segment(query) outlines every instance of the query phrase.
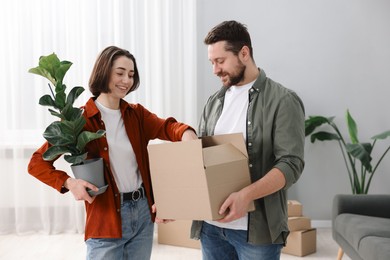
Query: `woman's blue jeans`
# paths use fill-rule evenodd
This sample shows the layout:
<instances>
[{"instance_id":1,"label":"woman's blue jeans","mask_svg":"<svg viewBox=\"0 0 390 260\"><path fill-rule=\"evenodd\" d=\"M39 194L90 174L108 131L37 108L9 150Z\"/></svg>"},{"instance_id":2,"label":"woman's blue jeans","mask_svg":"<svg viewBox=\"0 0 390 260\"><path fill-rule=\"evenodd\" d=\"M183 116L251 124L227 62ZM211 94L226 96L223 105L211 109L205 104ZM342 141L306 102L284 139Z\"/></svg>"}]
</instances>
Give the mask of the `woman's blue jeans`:
<instances>
[{"instance_id":1,"label":"woman's blue jeans","mask_svg":"<svg viewBox=\"0 0 390 260\"><path fill-rule=\"evenodd\" d=\"M87 249L87 260L112 259L118 260L135 259L145 260L150 259L153 241L153 234L154 226L151 220L149 208L146 197L144 197L137 201L123 201L121 207L122 229L123 238L117 239L89 239L86 241Z\"/></svg>"},{"instance_id":2,"label":"woman's blue jeans","mask_svg":"<svg viewBox=\"0 0 390 260\"><path fill-rule=\"evenodd\" d=\"M233 260L237 259L244 260L254 260L252 259L261 260L279 260L280 258L282 246L281 244L255 245L249 244L247 241L247 231L241 230L224 229L204 222L202 228L200 240L201 240L201 244L203 260L217 260L226 259Z\"/></svg>"}]
</instances>

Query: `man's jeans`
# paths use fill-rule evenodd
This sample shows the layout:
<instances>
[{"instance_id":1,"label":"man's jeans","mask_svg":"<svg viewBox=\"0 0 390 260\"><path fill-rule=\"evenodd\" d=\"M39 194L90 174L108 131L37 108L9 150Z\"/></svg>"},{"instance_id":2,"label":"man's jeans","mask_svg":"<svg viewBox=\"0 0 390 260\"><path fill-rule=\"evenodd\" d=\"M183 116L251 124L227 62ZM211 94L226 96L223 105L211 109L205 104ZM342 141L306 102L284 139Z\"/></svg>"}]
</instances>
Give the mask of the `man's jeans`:
<instances>
[{"instance_id":1,"label":"man's jeans","mask_svg":"<svg viewBox=\"0 0 390 260\"><path fill-rule=\"evenodd\" d=\"M154 226L151 220L147 199L145 197L137 201L124 201L121 206L122 230L123 235L121 239L89 239L86 241L87 247L87 259L95 260L102 259L113 259L117 260L124 259L138 259L143 260L150 259L153 240L153 232Z\"/></svg>"},{"instance_id":2,"label":"man's jeans","mask_svg":"<svg viewBox=\"0 0 390 260\"><path fill-rule=\"evenodd\" d=\"M201 240L201 244L203 260L216 260L227 259L232 260L236 259L245 260L252 260L254 259L258 260L262 259L267 260L279 260L281 252L282 244L257 245L252 245L247 242L247 231L227 229L217 227L204 222L202 228L200 240Z\"/></svg>"}]
</instances>

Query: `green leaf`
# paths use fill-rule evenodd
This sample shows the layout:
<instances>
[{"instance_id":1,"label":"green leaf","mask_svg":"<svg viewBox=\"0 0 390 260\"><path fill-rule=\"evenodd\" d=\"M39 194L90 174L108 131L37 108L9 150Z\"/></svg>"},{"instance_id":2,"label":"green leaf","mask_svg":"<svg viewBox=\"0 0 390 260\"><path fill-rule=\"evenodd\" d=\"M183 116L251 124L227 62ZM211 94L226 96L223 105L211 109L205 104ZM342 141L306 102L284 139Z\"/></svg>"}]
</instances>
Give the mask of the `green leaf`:
<instances>
[{"instance_id":1,"label":"green leaf","mask_svg":"<svg viewBox=\"0 0 390 260\"><path fill-rule=\"evenodd\" d=\"M361 161L362 165L366 168L368 172L372 171L371 161L372 159L371 155L372 149L372 145L369 143L360 143L356 144L346 144L346 151L350 154L355 158Z\"/></svg>"},{"instance_id":2,"label":"green leaf","mask_svg":"<svg viewBox=\"0 0 390 260\"><path fill-rule=\"evenodd\" d=\"M77 142L77 146L78 150L83 151L87 143L93 140L100 138L105 135L105 130L99 130L95 133L87 131L83 131L79 136Z\"/></svg>"},{"instance_id":3,"label":"green leaf","mask_svg":"<svg viewBox=\"0 0 390 260\"><path fill-rule=\"evenodd\" d=\"M81 117L73 121L62 121L61 123L63 126L62 130L66 133L75 136L74 141L76 141L76 136L78 136L81 132L86 122L85 118L83 117Z\"/></svg>"},{"instance_id":4,"label":"green leaf","mask_svg":"<svg viewBox=\"0 0 390 260\"><path fill-rule=\"evenodd\" d=\"M78 118L82 117L83 109L72 107L72 113L70 119L71 120L76 120Z\"/></svg>"},{"instance_id":5,"label":"green leaf","mask_svg":"<svg viewBox=\"0 0 390 260\"><path fill-rule=\"evenodd\" d=\"M55 77L55 73L56 69L60 66L60 61L55 53L52 53L52 54L45 56L41 56L39 62L39 66L47 70L54 79ZM54 83L53 83L54 85L56 84Z\"/></svg>"},{"instance_id":6,"label":"green leaf","mask_svg":"<svg viewBox=\"0 0 390 260\"><path fill-rule=\"evenodd\" d=\"M66 89L66 85L59 81L57 81L57 84L55 86L55 90L56 94L64 94Z\"/></svg>"},{"instance_id":7,"label":"green leaf","mask_svg":"<svg viewBox=\"0 0 390 260\"><path fill-rule=\"evenodd\" d=\"M74 143L76 141L72 131L66 123L65 122L67 121L56 121L52 123L46 128L46 129L43 135L46 140L51 144L54 146L62 146Z\"/></svg>"},{"instance_id":8,"label":"green leaf","mask_svg":"<svg viewBox=\"0 0 390 260\"><path fill-rule=\"evenodd\" d=\"M65 99L66 101L66 93L63 91L58 91L56 86L56 90L55 101L56 105L61 111L65 106L66 104Z\"/></svg>"},{"instance_id":9,"label":"green leaf","mask_svg":"<svg viewBox=\"0 0 390 260\"><path fill-rule=\"evenodd\" d=\"M51 106L57 109L58 109L58 108L55 102L51 96L47 94L47 95L42 96L39 100L39 104L43 106Z\"/></svg>"},{"instance_id":10,"label":"green leaf","mask_svg":"<svg viewBox=\"0 0 390 260\"><path fill-rule=\"evenodd\" d=\"M73 107L72 104L69 103L68 105L67 103L61 112L61 113L66 119L67 120L72 121L77 119L81 117L82 111L82 109Z\"/></svg>"},{"instance_id":11,"label":"green leaf","mask_svg":"<svg viewBox=\"0 0 390 260\"><path fill-rule=\"evenodd\" d=\"M55 71L55 77L58 83L59 82L61 85L63 81L65 75L69 69L71 67L72 63L68 61L61 61L59 66Z\"/></svg>"},{"instance_id":12,"label":"green leaf","mask_svg":"<svg viewBox=\"0 0 390 260\"><path fill-rule=\"evenodd\" d=\"M390 130L389 130L387 131L386 131L380 134L376 135L372 137L370 138L372 139L376 139L374 140L379 139L385 139L390 136Z\"/></svg>"},{"instance_id":13,"label":"green leaf","mask_svg":"<svg viewBox=\"0 0 390 260\"><path fill-rule=\"evenodd\" d=\"M315 129L323 124L328 124L334 119L332 118L328 118L321 116L309 116L309 118L305 120L305 135L307 136L311 134Z\"/></svg>"},{"instance_id":14,"label":"green leaf","mask_svg":"<svg viewBox=\"0 0 390 260\"><path fill-rule=\"evenodd\" d=\"M54 85L56 83L55 78L51 75L49 71L48 71L44 68L37 66L39 67L32 68L28 70L29 73L33 73L34 74L39 75L47 79Z\"/></svg>"},{"instance_id":15,"label":"green leaf","mask_svg":"<svg viewBox=\"0 0 390 260\"><path fill-rule=\"evenodd\" d=\"M47 56L41 56L39 60L39 66L41 69L46 71L45 76L54 86L57 84L57 80L55 76L56 72L60 65L60 61L55 53L54 53Z\"/></svg>"},{"instance_id":16,"label":"green leaf","mask_svg":"<svg viewBox=\"0 0 390 260\"><path fill-rule=\"evenodd\" d=\"M60 113L54 110L50 109L48 109L51 114L52 115L58 117L62 120L66 120L66 118Z\"/></svg>"},{"instance_id":17,"label":"green leaf","mask_svg":"<svg viewBox=\"0 0 390 260\"><path fill-rule=\"evenodd\" d=\"M67 98L66 103L69 104L73 105L75 100L84 92L84 88L80 86L76 87L74 87L69 93Z\"/></svg>"},{"instance_id":18,"label":"green leaf","mask_svg":"<svg viewBox=\"0 0 390 260\"><path fill-rule=\"evenodd\" d=\"M70 153L71 152L68 147L64 146L52 146L47 149L49 150L46 150L42 157L43 157L43 159L47 161L51 161L55 159L61 155L66 153Z\"/></svg>"},{"instance_id":19,"label":"green leaf","mask_svg":"<svg viewBox=\"0 0 390 260\"><path fill-rule=\"evenodd\" d=\"M346 118L349 134L350 138L352 143L355 144L359 143L358 136L358 132L356 123L352 117L349 112L349 110L347 110L346 114Z\"/></svg>"},{"instance_id":20,"label":"green leaf","mask_svg":"<svg viewBox=\"0 0 390 260\"><path fill-rule=\"evenodd\" d=\"M316 140L321 141L338 140L340 140L340 137L336 134L328 132L322 131L315 133L311 135L311 141L313 144Z\"/></svg>"},{"instance_id":21,"label":"green leaf","mask_svg":"<svg viewBox=\"0 0 390 260\"><path fill-rule=\"evenodd\" d=\"M87 156L87 153L82 153L84 154L74 155L65 155L64 158L67 162L73 165L77 165L82 163L86 160Z\"/></svg>"}]
</instances>

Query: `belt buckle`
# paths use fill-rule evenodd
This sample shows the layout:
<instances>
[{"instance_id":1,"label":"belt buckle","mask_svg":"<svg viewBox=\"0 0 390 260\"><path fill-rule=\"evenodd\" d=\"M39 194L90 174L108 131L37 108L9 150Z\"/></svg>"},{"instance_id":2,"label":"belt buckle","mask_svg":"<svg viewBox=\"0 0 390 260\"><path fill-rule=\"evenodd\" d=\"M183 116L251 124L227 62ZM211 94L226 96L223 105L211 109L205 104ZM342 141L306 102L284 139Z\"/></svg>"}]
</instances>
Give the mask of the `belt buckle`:
<instances>
[{"instance_id":1,"label":"belt buckle","mask_svg":"<svg viewBox=\"0 0 390 260\"><path fill-rule=\"evenodd\" d=\"M138 201L141 197L141 192L139 189L135 191L132 193L132 200L134 201Z\"/></svg>"}]
</instances>

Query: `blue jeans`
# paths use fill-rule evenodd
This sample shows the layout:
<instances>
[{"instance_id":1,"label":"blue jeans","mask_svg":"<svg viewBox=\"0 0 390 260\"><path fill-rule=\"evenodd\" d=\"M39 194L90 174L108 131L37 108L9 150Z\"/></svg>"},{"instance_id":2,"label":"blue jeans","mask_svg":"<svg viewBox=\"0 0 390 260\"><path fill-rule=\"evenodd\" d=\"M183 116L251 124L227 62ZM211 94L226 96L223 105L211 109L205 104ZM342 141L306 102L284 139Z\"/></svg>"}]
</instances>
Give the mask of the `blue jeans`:
<instances>
[{"instance_id":1,"label":"blue jeans","mask_svg":"<svg viewBox=\"0 0 390 260\"><path fill-rule=\"evenodd\" d=\"M151 220L147 199L145 197L137 201L124 201L121 206L122 232L122 238L116 239L89 239L86 241L87 249L87 260L109 259L122 260L129 259L138 259L143 260L150 259L152 247L154 226Z\"/></svg>"},{"instance_id":2,"label":"blue jeans","mask_svg":"<svg viewBox=\"0 0 390 260\"><path fill-rule=\"evenodd\" d=\"M201 244L203 260L217 260L226 259L233 260L237 259L244 260L262 259L267 260L279 260L281 254L282 244L253 245L247 242L247 231L243 230L236 230L220 228L204 222L202 227L200 241L201 239Z\"/></svg>"}]
</instances>

